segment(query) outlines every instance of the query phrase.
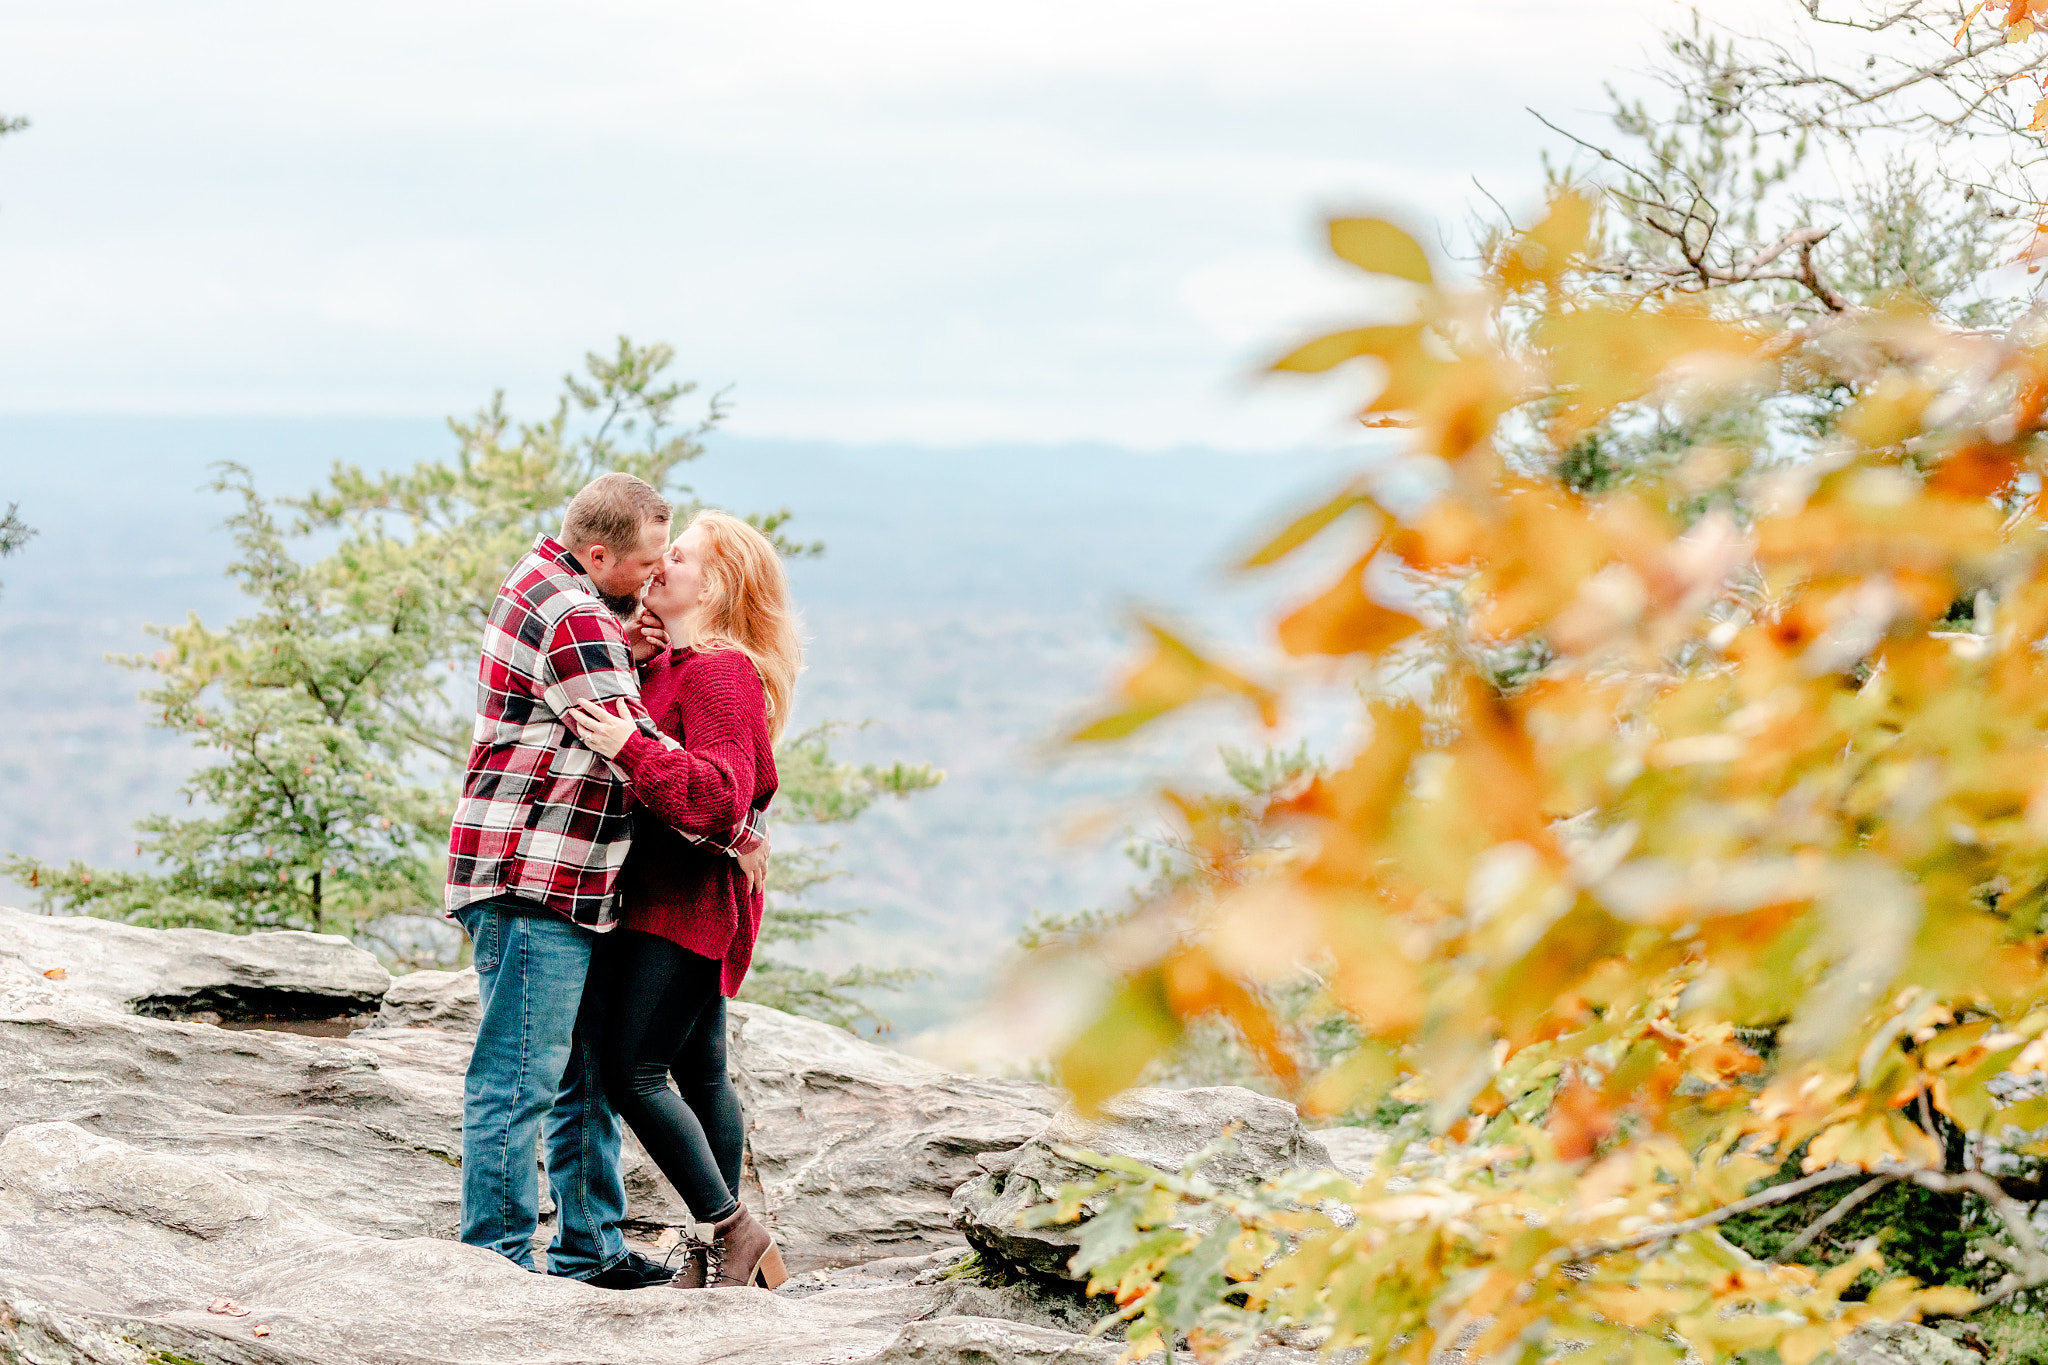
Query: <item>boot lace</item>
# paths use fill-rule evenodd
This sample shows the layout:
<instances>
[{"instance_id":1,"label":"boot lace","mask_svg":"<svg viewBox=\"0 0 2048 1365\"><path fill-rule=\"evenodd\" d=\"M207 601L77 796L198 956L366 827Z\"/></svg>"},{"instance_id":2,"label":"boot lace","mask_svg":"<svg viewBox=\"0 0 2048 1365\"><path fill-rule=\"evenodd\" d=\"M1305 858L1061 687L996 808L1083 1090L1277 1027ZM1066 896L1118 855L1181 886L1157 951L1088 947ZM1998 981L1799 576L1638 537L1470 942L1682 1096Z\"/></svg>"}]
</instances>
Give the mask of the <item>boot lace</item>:
<instances>
[{"instance_id":1,"label":"boot lace","mask_svg":"<svg viewBox=\"0 0 2048 1365\"><path fill-rule=\"evenodd\" d=\"M702 1254L706 1259L707 1269L705 1280L707 1285L715 1279L719 1268L720 1254L715 1234L709 1239L700 1238L694 1223L665 1254L663 1264L666 1269L677 1270L675 1260L680 1252L683 1266L687 1267L692 1258Z\"/></svg>"}]
</instances>

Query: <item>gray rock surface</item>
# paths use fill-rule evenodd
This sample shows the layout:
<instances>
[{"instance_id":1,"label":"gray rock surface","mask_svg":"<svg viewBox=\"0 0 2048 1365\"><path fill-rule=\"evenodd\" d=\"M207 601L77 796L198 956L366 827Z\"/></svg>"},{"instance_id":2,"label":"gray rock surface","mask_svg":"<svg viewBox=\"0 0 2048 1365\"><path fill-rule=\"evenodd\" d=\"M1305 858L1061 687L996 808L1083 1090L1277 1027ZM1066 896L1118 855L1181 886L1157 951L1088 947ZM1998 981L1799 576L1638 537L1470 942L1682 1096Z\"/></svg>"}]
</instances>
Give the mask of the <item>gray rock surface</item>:
<instances>
[{"instance_id":1,"label":"gray rock surface","mask_svg":"<svg viewBox=\"0 0 2048 1365\"><path fill-rule=\"evenodd\" d=\"M349 1037L317 1038L266 1029L237 1030L122 1013L73 983L23 973L0 961L0 1132L21 1124L62 1120L157 1151L199 1158L255 1188L293 1196L345 1230L382 1237L454 1236L459 1225L461 1088L470 1041L428 1029L372 1030ZM632 1218L645 1229L686 1222L686 1211L637 1146L629 1146L625 1172ZM101 931L130 928L96 921Z\"/></svg>"},{"instance_id":2,"label":"gray rock surface","mask_svg":"<svg viewBox=\"0 0 2048 1365\"><path fill-rule=\"evenodd\" d=\"M472 967L458 971L420 970L394 978L384 996L374 1025L379 1028L434 1028L447 1032L473 1035L478 1027L481 1009L477 972Z\"/></svg>"},{"instance_id":3,"label":"gray rock surface","mask_svg":"<svg viewBox=\"0 0 2048 1365\"><path fill-rule=\"evenodd\" d=\"M1130 1097L1107 1126L1056 1122L1052 1092L1039 1085L949 1073L823 1025L750 1005L733 1008L731 1050L760 1181L748 1195L775 1227L798 1277L781 1292L608 1292L532 1274L458 1242L460 1099L475 1013L475 973L422 973L393 985L375 962L338 939L284 933L244 939L0 913L0 1327L0 1360L46 1365L399 1365L519 1361L758 1365L1111 1360L1117 1348L1085 1336L1098 1314L1067 1287L1037 1281L990 1287L946 1276L965 1249L950 1219L953 1190L1000 1170L1020 1203L1028 1180L1054 1180L1047 1142L1076 1140L1174 1166L1232 1118L1245 1123L1246 1173L1319 1155L1285 1106L1237 1091ZM368 1025L344 1037L214 1026L207 1009L323 1018L350 1012ZM629 1144L628 1191L643 1235L684 1218L667 1185ZM208 1310L225 1299L247 1313Z\"/></svg>"},{"instance_id":4,"label":"gray rock surface","mask_svg":"<svg viewBox=\"0 0 2048 1365\"><path fill-rule=\"evenodd\" d=\"M0 1128L60 1120L162 1152L194 1158L255 1188L293 1193L347 1230L382 1236L453 1235L459 1202L460 1059L430 1034L411 1041L324 1040L262 1030L235 1032L195 1023L135 1017L78 1001L24 1001L18 983L12 993L0 985Z\"/></svg>"},{"instance_id":5,"label":"gray rock surface","mask_svg":"<svg viewBox=\"0 0 2048 1365\"><path fill-rule=\"evenodd\" d=\"M1053 1199L1062 1185L1091 1178L1093 1170L1058 1154L1057 1148L1081 1149L1105 1156L1123 1155L1162 1170L1178 1170L1188 1159L1236 1124L1236 1151L1205 1166L1205 1175L1219 1181L1265 1179L1295 1167L1330 1167L1332 1157L1315 1136L1304 1129L1292 1104L1237 1087L1213 1087L1174 1091L1140 1090L1117 1097L1092 1121L1067 1110L1016 1151L983 1160L984 1174L958 1188L951 1203L956 1223L983 1257L1045 1276L1070 1278L1068 1262L1079 1241L1080 1223L1032 1228L1019 1225L1024 1210Z\"/></svg>"},{"instance_id":6,"label":"gray rock surface","mask_svg":"<svg viewBox=\"0 0 2048 1365\"><path fill-rule=\"evenodd\" d=\"M256 1190L198 1160L148 1151L62 1123L21 1125L0 1139L0 1263L9 1266L0 1346L31 1362L137 1365L149 1352L124 1353L124 1337L195 1360L273 1365L428 1365L501 1365L504 1361L609 1362L613 1365L826 1365L871 1358L903 1339L906 1322L939 1315L942 1290L922 1286L832 1290L797 1299L752 1289L693 1293L661 1289L619 1293L520 1271L492 1253L435 1238L385 1239L350 1235L287 1199Z\"/></svg>"},{"instance_id":7,"label":"gray rock surface","mask_svg":"<svg viewBox=\"0 0 2048 1365\"><path fill-rule=\"evenodd\" d=\"M1021 1278L998 1285L961 1275L959 1263L970 1251L963 1245L943 1251L916 1256L888 1257L847 1267L820 1269L794 1275L780 1292L797 1297L829 1289L874 1288L902 1285L935 1286L940 1290L938 1314L996 1319L1087 1336L1114 1307L1105 1300L1089 1300L1076 1284ZM1121 1342L1122 1329L1113 1327L1108 1335Z\"/></svg>"},{"instance_id":8,"label":"gray rock surface","mask_svg":"<svg viewBox=\"0 0 2048 1365\"><path fill-rule=\"evenodd\" d=\"M972 1316L944 1316L910 1324L876 1356L871 1357L872 1365L1038 1365L1107 1365L1118 1358L1118 1348L1061 1331Z\"/></svg>"},{"instance_id":9,"label":"gray rock surface","mask_svg":"<svg viewBox=\"0 0 2048 1365\"><path fill-rule=\"evenodd\" d=\"M757 1193L747 1197L775 1230L793 1266L804 1269L931 1252L960 1243L948 1209L953 1189L980 1173L977 1156L1018 1146L1044 1126L1056 1107L1052 1091L1030 1083L958 1074L862 1041L841 1029L738 1001L731 1006L729 1058L745 1111ZM403 1041L428 1028L461 1038L473 1034L480 1009L475 970L421 971L394 979L373 1026L354 1035L357 1040ZM637 1205L673 1202L652 1164L636 1161L628 1169L629 1193Z\"/></svg>"},{"instance_id":10,"label":"gray rock surface","mask_svg":"<svg viewBox=\"0 0 2048 1365\"><path fill-rule=\"evenodd\" d=\"M763 1192L767 1218L798 1264L807 1267L929 1252L959 1241L949 1213L952 1191L981 1172L977 1157L1019 1147L1043 1128L1057 1107L1052 1090L1031 1083L947 1072L920 1060L863 1042L843 1030L750 1004L733 1005L730 1059L746 1114L750 1149Z\"/></svg>"},{"instance_id":11,"label":"gray rock surface","mask_svg":"<svg viewBox=\"0 0 2048 1365\"><path fill-rule=\"evenodd\" d=\"M146 930L99 920L66 921L3 911L7 931L28 923L0 961L0 1127L60 1119L155 1150L202 1157L254 1187L295 1195L347 1230L378 1236L453 1236L458 1223L461 1085L469 1048L464 1001L474 999L474 973L436 973L351 1037L315 1038L262 1029L239 1031L122 1012L128 1001L163 997L168 980L204 998L276 951L267 939L307 941L351 991L367 991L371 977L398 990L374 960L343 943L311 935L204 936L208 957L177 947L187 931ZM1042 1126L1053 1105L1043 1088L945 1072L814 1022L743 1004L734 1008L732 1055L748 1113L762 1208L798 1268L957 1246L946 1208L952 1189L977 1171L975 1155L1016 1146ZM644 1232L683 1223L688 1212L630 1138L625 1171L632 1217ZM314 993L323 978L308 964L291 980ZM257 945L238 958L210 940ZM42 976L53 953L64 977Z\"/></svg>"},{"instance_id":12,"label":"gray rock surface","mask_svg":"<svg viewBox=\"0 0 2048 1365\"><path fill-rule=\"evenodd\" d=\"M230 1020L254 1017L306 1020L375 1012L393 981L388 971L371 955L339 936L283 931L238 935L198 929L147 929L99 919L51 917L0 907L0 974L42 979L61 997L90 1001L137 1014L174 1018L210 1011Z\"/></svg>"},{"instance_id":13,"label":"gray rock surface","mask_svg":"<svg viewBox=\"0 0 2048 1365\"><path fill-rule=\"evenodd\" d=\"M1833 1352L1819 1358L1815 1365L1985 1365L1984 1358L1974 1351L1930 1328L1917 1324L1897 1324L1883 1327L1865 1327L1852 1334Z\"/></svg>"},{"instance_id":14,"label":"gray rock surface","mask_svg":"<svg viewBox=\"0 0 2048 1365\"><path fill-rule=\"evenodd\" d=\"M1357 1126L1314 1129L1313 1137L1326 1151L1334 1168L1356 1179L1370 1170L1384 1152L1389 1141L1388 1134L1382 1130Z\"/></svg>"}]
</instances>

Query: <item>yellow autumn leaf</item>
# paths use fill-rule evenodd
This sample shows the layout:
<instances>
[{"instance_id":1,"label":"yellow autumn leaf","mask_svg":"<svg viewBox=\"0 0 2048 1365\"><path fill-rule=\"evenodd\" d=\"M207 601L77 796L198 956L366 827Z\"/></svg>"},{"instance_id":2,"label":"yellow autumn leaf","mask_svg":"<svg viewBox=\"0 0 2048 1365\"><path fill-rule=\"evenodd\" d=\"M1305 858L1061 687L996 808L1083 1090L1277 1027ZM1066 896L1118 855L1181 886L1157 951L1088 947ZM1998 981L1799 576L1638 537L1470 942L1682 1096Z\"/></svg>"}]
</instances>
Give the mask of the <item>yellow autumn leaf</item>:
<instances>
[{"instance_id":1,"label":"yellow autumn leaf","mask_svg":"<svg viewBox=\"0 0 2048 1365\"><path fill-rule=\"evenodd\" d=\"M1838 427L1845 434L1867 447L1885 447L1895 445L1918 431L1924 414L1935 397L1933 390L1923 381L1915 377L1894 372L1888 374L1863 394L1839 419Z\"/></svg>"},{"instance_id":2,"label":"yellow autumn leaf","mask_svg":"<svg viewBox=\"0 0 2048 1365\"><path fill-rule=\"evenodd\" d=\"M1546 217L1530 230L1512 237L1501 253L1497 266L1503 288L1513 292L1537 283L1554 286L1569 267L1573 259L1586 251L1593 214L1592 201L1577 192L1566 192L1552 201Z\"/></svg>"},{"instance_id":3,"label":"yellow autumn leaf","mask_svg":"<svg viewBox=\"0 0 2048 1365\"><path fill-rule=\"evenodd\" d=\"M1318 374L1355 357L1378 360L1385 377L1365 410L1368 414L1404 412L1427 400L1435 391L1448 363L1430 351L1423 323L1356 328L1311 340L1272 364L1270 370Z\"/></svg>"},{"instance_id":4,"label":"yellow autumn leaf","mask_svg":"<svg viewBox=\"0 0 2048 1365\"><path fill-rule=\"evenodd\" d=\"M1672 365L1685 358L1707 353L1745 358L1757 352L1758 338L1749 331L1690 310L1659 311L1608 304L1597 304L1547 316L1537 328L1537 339L1550 357L1551 377L1564 393L1566 403L1552 422L1553 439L1565 444L1604 418L1617 405L1643 397Z\"/></svg>"},{"instance_id":5,"label":"yellow autumn leaf","mask_svg":"<svg viewBox=\"0 0 2048 1365\"><path fill-rule=\"evenodd\" d=\"M1152 652L1125 680L1119 691L1120 707L1083 726L1069 737L1073 742L1099 742L1125 737L1158 717L1204 697L1224 694L1242 696L1253 703L1266 726L1278 724L1278 697L1270 688L1205 657L1157 621L1143 620L1139 623L1151 640Z\"/></svg>"},{"instance_id":6,"label":"yellow autumn leaf","mask_svg":"<svg viewBox=\"0 0 2048 1365\"><path fill-rule=\"evenodd\" d=\"M1133 1084L1148 1063L1171 1046L1181 1035L1181 1022L1169 1004L1166 982L1156 967L1125 980L1095 1020L1054 1059L1058 1078L1084 1112L1093 1113L1105 1101Z\"/></svg>"},{"instance_id":7,"label":"yellow autumn leaf","mask_svg":"<svg viewBox=\"0 0 2048 1365\"><path fill-rule=\"evenodd\" d=\"M1425 285L1433 284L1433 275L1426 253L1410 234L1386 220L1375 218L1338 218L1329 222L1329 241L1334 254L1369 272L1394 276Z\"/></svg>"},{"instance_id":8,"label":"yellow autumn leaf","mask_svg":"<svg viewBox=\"0 0 2048 1365\"><path fill-rule=\"evenodd\" d=\"M1271 364L1270 370L1303 373L1322 373L1345 361L1364 356L1387 359L1418 345L1423 328L1421 323L1400 325L1379 325L1346 330L1322 336L1303 344Z\"/></svg>"},{"instance_id":9,"label":"yellow autumn leaf","mask_svg":"<svg viewBox=\"0 0 2048 1365\"><path fill-rule=\"evenodd\" d=\"M1829 1324L1816 1322L1792 1329L1777 1340L1777 1351L1785 1365L1804 1365L1832 1347L1836 1338L1836 1331Z\"/></svg>"},{"instance_id":10,"label":"yellow autumn leaf","mask_svg":"<svg viewBox=\"0 0 2048 1365\"><path fill-rule=\"evenodd\" d=\"M1294 552L1355 508L1374 507L1374 500L1361 483L1353 481L1335 495L1291 520L1284 528L1264 542L1261 547L1240 559L1235 566L1240 569L1270 566Z\"/></svg>"}]
</instances>

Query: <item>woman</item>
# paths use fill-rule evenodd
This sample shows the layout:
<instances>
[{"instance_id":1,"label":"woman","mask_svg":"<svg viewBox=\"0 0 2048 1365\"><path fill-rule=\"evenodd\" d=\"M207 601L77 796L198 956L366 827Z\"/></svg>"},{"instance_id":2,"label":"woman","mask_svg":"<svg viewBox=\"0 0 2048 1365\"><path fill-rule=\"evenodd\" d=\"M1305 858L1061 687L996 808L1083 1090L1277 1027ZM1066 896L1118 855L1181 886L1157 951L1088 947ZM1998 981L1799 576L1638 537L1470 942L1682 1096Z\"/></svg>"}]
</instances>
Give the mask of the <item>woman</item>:
<instances>
[{"instance_id":1,"label":"woman","mask_svg":"<svg viewBox=\"0 0 2048 1365\"><path fill-rule=\"evenodd\" d=\"M780 558L762 532L728 514L700 511L668 551L645 596L645 607L661 624L640 631L682 643L648 658L641 671L642 700L657 725L685 747L668 749L638 731L631 721L585 701L565 715L581 739L627 774L642 808L662 821L640 820L621 878L622 922L608 937L593 982L605 995L600 1067L607 1095L700 1224L711 1224L703 1282L718 1287L780 1284L787 1275L770 1235L737 1198L744 1139L739 1101L726 1073L724 1000L736 994L749 968L762 914L762 896L732 858L683 834L728 838L754 811L764 811L778 787L772 748L788 717L801 649Z\"/></svg>"}]
</instances>

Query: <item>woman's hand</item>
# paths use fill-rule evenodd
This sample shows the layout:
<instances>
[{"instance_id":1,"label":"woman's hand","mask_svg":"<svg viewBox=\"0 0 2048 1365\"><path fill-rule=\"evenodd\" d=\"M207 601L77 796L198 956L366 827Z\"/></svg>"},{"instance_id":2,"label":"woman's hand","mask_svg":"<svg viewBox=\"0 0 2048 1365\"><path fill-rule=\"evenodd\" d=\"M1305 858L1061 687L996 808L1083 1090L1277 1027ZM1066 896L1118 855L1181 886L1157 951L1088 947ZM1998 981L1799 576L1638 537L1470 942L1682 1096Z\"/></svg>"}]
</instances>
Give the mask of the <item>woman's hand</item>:
<instances>
[{"instance_id":1,"label":"woman's hand","mask_svg":"<svg viewBox=\"0 0 2048 1365\"><path fill-rule=\"evenodd\" d=\"M661 619L643 606L626 625L625 632L632 658L636 665L643 664L670 648L670 641Z\"/></svg>"},{"instance_id":2,"label":"woman's hand","mask_svg":"<svg viewBox=\"0 0 2048 1365\"><path fill-rule=\"evenodd\" d=\"M615 714L589 699L579 701L563 714L562 720L586 746L608 759L616 756L639 728L628 712L622 699L614 702Z\"/></svg>"},{"instance_id":3,"label":"woman's hand","mask_svg":"<svg viewBox=\"0 0 2048 1365\"><path fill-rule=\"evenodd\" d=\"M747 881L749 895L764 888L769 864L770 849L768 839L764 836L761 842L746 854L739 855L736 860Z\"/></svg>"}]
</instances>

